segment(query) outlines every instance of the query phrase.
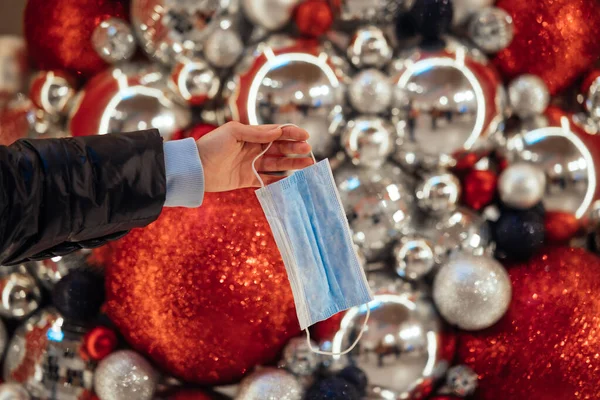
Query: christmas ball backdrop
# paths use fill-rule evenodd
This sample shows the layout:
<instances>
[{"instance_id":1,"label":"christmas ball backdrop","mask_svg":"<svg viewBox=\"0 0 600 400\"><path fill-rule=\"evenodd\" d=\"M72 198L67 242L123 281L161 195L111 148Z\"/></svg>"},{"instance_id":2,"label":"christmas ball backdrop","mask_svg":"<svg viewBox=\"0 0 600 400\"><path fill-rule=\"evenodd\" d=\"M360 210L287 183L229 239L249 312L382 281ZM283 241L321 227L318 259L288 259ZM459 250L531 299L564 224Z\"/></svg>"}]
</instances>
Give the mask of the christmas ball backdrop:
<instances>
[{"instance_id":1,"label":"christmas ball backdrop","mask_svg":"<svg viewBox=\"0 0 600 400\"><path fill-rule=\"evenodd\" d=\"M94 29L102 20L112 17L127 19L127 11L124 0L80 0L76 1L64 0L32 0L27 2L24 18L24 32L28 49L28 53L36 67L40 69L60 69L72 73L89 77L105 68L107 64L100 57L96 52L91 40Z\"/></svg>"},{"instance_id":2,"label":"christmas ball backdrop","mask_svg":"<svg viewBox=\"0 0 600 400\"><path fill-rule=\"evenodd\" d=\"M254 366L272 361L288 340L299 332L299 328L292 295L285 270L267 222L252 189L206 195L202 207L197 209L165 209L157 221L145 229L135 230L112 247L114 257L106 264L107 313L133 347L151 358L158 366L186 380L206 384L222 384L237 381Z\"/></svg>"},{"instance_id":3,"label":"christmas ball backdrop","mask_svg":"<svg viewBox=\"0 0 600 400\"><path fill-rule=\"evenodd\" d=\"M459 340L458 360L471 367L480 377L477 400L497 400L500 392L503 399L554 400L593 399L600 398L597 373L600 368L600 339L598 334L600 299L596 294L600 291L600 258L581 249L554 248L543 251L525 263L510 266L509 273L513 287L513 297L507 313L496 325L484 331L473 333L461 332Z\"/></svg>"}]
</instances>

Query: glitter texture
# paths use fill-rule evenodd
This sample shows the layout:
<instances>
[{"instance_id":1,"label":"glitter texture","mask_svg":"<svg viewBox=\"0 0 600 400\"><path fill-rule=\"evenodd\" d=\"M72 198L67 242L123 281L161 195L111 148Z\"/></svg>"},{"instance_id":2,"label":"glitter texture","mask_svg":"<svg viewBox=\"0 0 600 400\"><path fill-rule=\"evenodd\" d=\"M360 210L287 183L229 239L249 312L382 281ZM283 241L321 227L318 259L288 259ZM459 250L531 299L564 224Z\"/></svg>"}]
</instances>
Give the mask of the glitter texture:
<instances>
[{"instance_id":1,"label":"glitter texture","mask_svg":"<svg viewBox=\"0 0 600 400\"><path fill-rule=\"evenodd\" d=\"M535 74L544 80L553 95L570 84L581 74L591 67L600 55L600 2L596 0L537 0L533 1L515 0L501 0L495 5L504 9L512 16L515 30L514 38L509 47L497 54L495 63L507 78L511 78L524 73Z\"/></svg>"},{"instance_id":2,"label":"glitter texture","mask_svg":"<svg viewBox=\"0 0 600 400\"><path fill-rule=\"evenodd\" d=\"M283 263L253 188L226 193L206 194L202 207L195 209L165 209L158 221L146 228L134 231L112 247L112 258L107 264L107 312L130 343L138 350L148 355L160 366L171 373L187 380L207 384L221 384L237 381L253 366L273 361L287 340L300 332L292 295Z\"/></svg>"},{"instance_id":3,"label":"glitter texture","mask_svg":"<svg viewBox=\"0 0 600 400\"><path fill-rule=\"evenodd\" d=\"M600 369L600 258L581 249L562 248L546 249L526 263L512 266L509 271L513 287L513 298L507 314L498 324L486 330L476 333L461 332L458 355L460 362L467 364L479 374L480 380L476 399L481 400L523 400L561 400L600 399L598 376Z\"/></svg>"}]
</instances>

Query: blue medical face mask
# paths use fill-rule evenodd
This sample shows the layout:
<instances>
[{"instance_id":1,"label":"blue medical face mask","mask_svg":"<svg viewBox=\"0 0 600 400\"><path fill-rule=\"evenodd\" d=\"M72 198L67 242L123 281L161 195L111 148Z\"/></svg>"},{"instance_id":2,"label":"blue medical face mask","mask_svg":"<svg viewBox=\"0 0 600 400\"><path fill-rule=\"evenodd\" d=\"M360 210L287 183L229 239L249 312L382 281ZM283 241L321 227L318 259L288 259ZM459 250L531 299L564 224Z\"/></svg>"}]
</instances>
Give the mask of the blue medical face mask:
<instances>
[{"instance_id":1,"label":"blue medical face mask","mask_svg":"<svg viewBox=\"0 0 600 400\"><path fill-rule=\"evenodd\" d=\"M351 307L367 303L373 299L364 271L359 262L351 237L350 229L336 187L328 160L321 161L275 183L265 186L254 166L254 162L268 150L269 146L253 161L253 169L262 186L256 193L273 233L277 245L280 251L290 281L300 326L303 330L314 324Z\"/></svg>"}]
</instances>

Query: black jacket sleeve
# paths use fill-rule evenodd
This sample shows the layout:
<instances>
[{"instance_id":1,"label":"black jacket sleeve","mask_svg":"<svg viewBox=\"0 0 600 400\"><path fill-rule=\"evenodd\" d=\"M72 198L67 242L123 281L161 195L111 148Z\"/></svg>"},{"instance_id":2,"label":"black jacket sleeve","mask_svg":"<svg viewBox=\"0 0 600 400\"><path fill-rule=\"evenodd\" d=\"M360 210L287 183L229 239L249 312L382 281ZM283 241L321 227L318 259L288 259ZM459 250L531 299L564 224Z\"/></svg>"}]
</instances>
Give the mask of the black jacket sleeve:
<instances>
[{"instance_id":1,"label":"black jacket sleeve","mask_svg":"<svg viewBox=\"0 0 600 400\"><path fill-rule=\"evenodd\" d=\"M81 248L94 247L121 236L132 228L145 226L157 218L165 201L166 191L166 181L162 138L156 130L140 132L72 138L35 140L20 140L8 147L0 145L0 265L6 265L65 254Z\"/></svg>"}]
</instances>

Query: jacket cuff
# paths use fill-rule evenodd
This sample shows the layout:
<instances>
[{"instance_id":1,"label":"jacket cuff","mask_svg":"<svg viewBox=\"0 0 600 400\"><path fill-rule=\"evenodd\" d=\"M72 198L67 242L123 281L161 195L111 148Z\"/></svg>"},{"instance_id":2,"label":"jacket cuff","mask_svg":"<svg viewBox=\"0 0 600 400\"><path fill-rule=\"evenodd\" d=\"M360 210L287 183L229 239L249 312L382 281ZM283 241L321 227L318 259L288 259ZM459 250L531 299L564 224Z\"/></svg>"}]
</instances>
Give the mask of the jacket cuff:
<instances>
[{"instance_id":1,"label":"jacket cuff","mask_svg":"<svg viewBox=\"0 0 600 400\"><path fill-rule=\"evenodd\" d=\"M164 147L166 182L167 186L165 207L184 207L191 208L198 207L202 204L204 195L204 174L196 143L193 138L186 138L186 139L164 142Z\"/></svg>"}]
</instances>

